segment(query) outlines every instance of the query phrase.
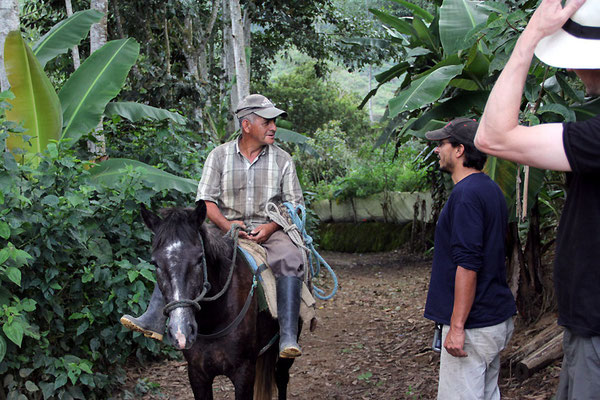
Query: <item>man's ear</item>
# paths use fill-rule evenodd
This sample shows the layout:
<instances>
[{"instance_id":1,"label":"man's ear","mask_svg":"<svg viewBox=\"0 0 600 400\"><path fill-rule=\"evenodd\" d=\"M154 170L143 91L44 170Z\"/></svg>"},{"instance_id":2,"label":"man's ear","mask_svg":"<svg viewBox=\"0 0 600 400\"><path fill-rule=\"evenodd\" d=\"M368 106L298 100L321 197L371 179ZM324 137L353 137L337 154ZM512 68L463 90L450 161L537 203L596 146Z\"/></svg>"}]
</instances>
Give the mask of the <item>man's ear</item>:
<instances>
[{"instance_id":1,"label":"man's ear","mask_svg":"<svg viewBox=\"0 0 600 400\"><path fill-rule=\"evenodd\" d=\"M242 132L246 132L250 129L251 123L252 122L248 119L244 119L243 118L242 123L240 128Z\"/></svg>"},{"instance_id":2,"label":"man's ear","mask_svg":"<svg viewBox=\"0 0 600 400\"><path fill-rule=\"evenodd\" d=\"M453 149L456 151L457 157L459 157L459 158L464 155L465 151L465 146L463 144L459 144L458 146Z\"/></svg>"}]
</instances>

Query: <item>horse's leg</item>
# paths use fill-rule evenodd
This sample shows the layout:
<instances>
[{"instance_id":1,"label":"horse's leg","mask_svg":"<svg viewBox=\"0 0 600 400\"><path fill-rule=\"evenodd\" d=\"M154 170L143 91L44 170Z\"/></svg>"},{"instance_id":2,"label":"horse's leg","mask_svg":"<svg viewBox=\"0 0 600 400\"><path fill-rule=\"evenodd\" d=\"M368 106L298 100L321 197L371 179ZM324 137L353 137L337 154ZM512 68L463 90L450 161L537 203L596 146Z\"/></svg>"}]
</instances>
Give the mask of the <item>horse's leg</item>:
<instances>
[{"instance_id":1,"label":"horse's leg","mask_svg":"<svg viewBox=\"0 0 600 400\"><path fill-rule=\"evenodd\" d=\"M244 360L230 377L235 389L235 400L252 400L254 395L254 383L256 371L255 360Z\"/></svg>"},{"instance_id":2,"label":"horse's leg","mask_svg":"<svg viewBox=\"0 0 600 400\"><path fill-rule=\"evenodd\" d=\"M194 400L213 400L213 391L212 389L214 377L210 377L201 372L200 368L195 368L188 364L188 374L190 383L194 396Z\"/></svg>"},{"instance_id":3,"label":"horse's leg","mask_svg":"<svg viewBox=\"0 0 600 400\"><path fill-rule=\"evenodd\" d=\"M276 364L275 375L276 384L278 389L278 400L287 400L287 387L289 380L289 371L294 361L294 358L279 358Z\"/></svg>"}]
</instances>

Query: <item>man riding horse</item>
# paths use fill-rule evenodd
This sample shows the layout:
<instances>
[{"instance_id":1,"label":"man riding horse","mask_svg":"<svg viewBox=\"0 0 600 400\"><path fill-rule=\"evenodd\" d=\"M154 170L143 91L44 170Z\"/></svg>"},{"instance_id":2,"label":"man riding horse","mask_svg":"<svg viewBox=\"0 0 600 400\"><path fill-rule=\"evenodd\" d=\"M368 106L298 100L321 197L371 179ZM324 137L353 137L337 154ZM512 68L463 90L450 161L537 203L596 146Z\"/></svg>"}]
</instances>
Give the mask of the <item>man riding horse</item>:
<instances>
[{"instance_id":1,"label":"man riding horse","mask_svg":"<svg viewBox=\"0 0 600 400\"><path fill-rule=\"evenodd\" d=\"M240 226L239 237L256 242L266 250L268 264L276 277L277 309L280 328L279 356L283 358L293 358L301 355L301 349L297 342L300 301L304 270L302 250L297 247L279 225L269 219L265 210L266 204L270 202L277 204L288 202L295 206L304 204L303 196L292 158L289 154L274 144L277 117L286 114L265 97L259 94L252 94L243 99L238 106L236 112L241 131L241 136L214 149L207 158L199 185L196 200L205 200L208 218L212 223L212 229L219 229L226 234L235 223ZM121 319L121 323L128 328L142 332L146 336L161 340L164 333L166 318L163 314L164 300L159 288L155 286L148 308L144 314L137 318L125 314Z\"/></svg>"}]
</instances>

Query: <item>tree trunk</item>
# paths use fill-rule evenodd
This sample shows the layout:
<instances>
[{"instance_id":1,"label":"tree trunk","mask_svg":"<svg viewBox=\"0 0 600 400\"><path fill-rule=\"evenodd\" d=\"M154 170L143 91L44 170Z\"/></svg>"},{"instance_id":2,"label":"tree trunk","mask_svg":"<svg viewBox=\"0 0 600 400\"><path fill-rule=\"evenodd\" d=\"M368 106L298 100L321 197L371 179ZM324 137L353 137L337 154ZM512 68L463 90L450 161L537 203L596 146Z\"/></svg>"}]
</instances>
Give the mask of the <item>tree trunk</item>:
<instances>
[{"instance_id":1,"label":"tree trunk","mask_svg":"<svg viewBox=\"0 0 600 400\"><path fill-rule=\"evenodd\" d=\"M171 61L170 63L171 55L170 43L169 32L169 26L167 16L167 3L165 3L164 12L164 20L163 22L164 26L165 46L166 70L168 77L171 73Z\"/></svg>"},{"instance_id":2,"label":"tree trunk","mask_svg":"<svg viewBox=\"0 0 600 400\"><path fill-rule=\"evenodd\" d=\"M374 122L373 112L372 105L372 96L371 96L368 101L369 117L369 118L371 122ZM368 86L369 94L372 90L372 65L369 65L369 84Z\"/></svg>"},{"instance_id":3,"label":"tree trunk","mask_svg":"<svg viewBox=\"0 0 600 400\"><path fill-rule=\"evenodd\" d=\"M246 60L243 23L239 0L230 0L230 11L232 30L232 42L234 58L235 72L236 80L237 98L240 100L249 95L249 81L248 68Z\"/></svg>"},{"instance_id":4,"label":"tree trunk","mask_svg":"<svg viewBox=\"0 0 600 400\"><path fill-rule=\"evenodd\" d=\"M563 333L561 332L544 344L538 349L529 355L516 365L516 376L519 380L523 380L531 376L535 372L543 368L558 359L562 357L563 353L562 345L563 339Z\"/></svg>"},{"instance_id":5,"label":"tree trunk","mask_svg":"<svg viewBox=\"0 0 600 400\"><path fill-rule=\"evenodd\" d=\"M222 0L223 12L223 51L224 53L222 58L223 64L223 70L225 74L225 79L221 81L221 93L225 96L229 95L230 99L230 112L228 116L227 130L228 136L235 131L238 122L233 119L233 114L239 102L237 94L237 88L235 83L233 83L235 79L235 68L232 38L232 30L230 6L230 0Z\"/></svg>"},{"instance_id":6,"label":"tree trunk","mask_svg":"<svg viewBox=\"0 0 600 400\"><path fill-rule=\"evenodd\" d=\"M90 55L95 51L103 46L107 41L107 24L108 4L108 0L92 0L90 4L90 8L102 12L104 15L99 23L92 25L90 32ZM101 157L106 155L106 139L102 131L102 118L98 126L95 130L93 134L96 140L96 142L88 141L88 150L96 157Z\"/></svg>"},{"instance_id":7,"label":"tree trunk","mask_svg":"<svg viewBox=\"0 0 600 400\"><path fill-rule=\"evenodd\" d=\"M91 9L95 9L103 13L104 15L99 23L92 25L90 32L90 54L104 45L107 41L107 24L108 4L108 0L92 0L90 6Z\"/></svg>"},{"instance_id":8,"label":"tree trunk","mask_svg":"<svg viewBox=\"0 0 600 400\"><path fill-rule=\"evenodd\" d=\"M80 59L78 47L77 45L71 49L73 62L74 70L78 69L80 65ZM67 14L69 17L73 15L71 0L65 0L65 3Z\"/></svg>"},{"instance_id":9,"label":"tree trunk","mask_svg":"<svg viewBox=\"0 0 600 400\"><path fill-rule=\"evenodd\" d=\"M252 18L251 20L250 6L253 4L250 2L245 6L243 16L243 31L244 43L245 49L251 49L251 24ZM248 78L249 83L251 79L250 58L246 59L246 53L244 50L244 55L246 62L247 60L246 67L246 71ZM249 92L249 84L248 82L248 94Z\"/></svg>"},{"instance_id":10,"label":"tree trunk","mask_svg":"<svg viewBox=\"0 0 600 400\"><path fill-rule=\"evenodd\" d=\"M19 15L18 0L0 0L0 92L9 89L9 84L4 67L4 45L7 34L11 31L19 29Z\"/></svg>"},{"instance_id":11,"label":"tree trunk","mask_svg":"<svg viewBox=\"0 0 600 400\"><path fill-rule=\"evenodd\" d=\"M191 16L187 15L184 20L183 39L184 47L183 51L186 62L187 68L190 74L194 76L195 80L199 80L198 58L198 54L194 46L194 33L193 22Z\"/></svg>"},{"instance_id":12,"label":"tree trunk","mask_svg":"<svg viewBox=\"0 0 600 400\"><path fill-rule=\"evenodd\" d=\"M531 340L519 347L517 351L510 355L503 364L515 367L520 362L542 347L552 339L561 334L562 334L564 328L558 325L555 322L550 325L535 335Z\"/></svg>"},{"instance_id":13,"label":"tree trunk","mask_svg":"<svg viewBox=\"0 0 600 400\"><path fill-rule=\"evenodd\" d=\"M209 50L209 45L213 36L215 23L217 19L219 7L219 2L216 0L212 0L212 7L211 16L208 24L205 29L200 42L198 54L198 66L200 78L203 83L209 82L209 77L208 77L210 69L209 64L211 57L208 56L212 55L212 50Z\"/></svg>"}]
</instances>

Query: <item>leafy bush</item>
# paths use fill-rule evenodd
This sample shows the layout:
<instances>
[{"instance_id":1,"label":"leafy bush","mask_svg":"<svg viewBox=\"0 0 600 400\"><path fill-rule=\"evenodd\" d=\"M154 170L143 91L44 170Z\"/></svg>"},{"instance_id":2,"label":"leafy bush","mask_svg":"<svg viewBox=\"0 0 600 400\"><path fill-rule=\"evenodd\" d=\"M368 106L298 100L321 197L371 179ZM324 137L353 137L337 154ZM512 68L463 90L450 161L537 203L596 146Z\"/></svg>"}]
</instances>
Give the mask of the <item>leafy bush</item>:
<instances>
[{"instance_id":1,"label":"leafy bush","mask_svg":"<svg viewBox=\"0 0 600 400\"><path fill-rule=\"evenodd\" d=\"M320 183L329 183L339 176L344 176L355 154L344 141L340 121L331 121L322 128L317 130L314 134L313 138L308 139L307 144L317 152L319 157L305 153L296 152L295 157L300 180L304 188L314 188Z\"/></svg>"},{"instance_id":2,"label":"leafy bush","mask_svg":"<svg viewBox=\"0 0 600 400\"><path fill-rule=\"evenodd\" d=\"M300 179L302 184L305 189L315 192L317 198L322 198L342 200L354 197L364 197L387 190L392 191L411 191L426 190L429 186L426 178L427 170L420 165L419 155L426 146L415 140L404 143L395 157L392 143L384 147L375 148L368 136L364 138L363 145L357 150L353 150L348 147L340 135L341 129L339 122L333 121L317 131L313 138L309 140L309 144L319 153L319 157L297 152L294 156L296 161Z\"/></svg>"},{"instance_id":3,"label":"leafy bush","mask_svg":"<svg viewBox=\"0 0 600 400\"><path fill-rule=\"evenodd\" d=\"M153 266L146 261L150 247L150 233L139 219L139 204L159 200L166 206L174 199L168 192L156 192L145 183L140 172L133 169L124 174L118 189L109 189L90 182L88 170L93 164L78 159L60 143L51 143L37 166L17 164L12 154L4 150L7 131L17 129L13 124L5 121L2 113L7 103L0 104L0 228L0 368L8 398L63 399L105 398L118 381L119 366L132 354L142 357L160 353L159 344L122 328L117 319L126 311L138 315L144 310L152 288Z\"/></svg>"},{"instance_id":4,"label":"leafy bush","mask_svg":"<svg viewBox=\"0 0 600 400\"><path fill-rule=\"evenodd\" d=\"M156 166L178 176L199 180L201 176L203 162L214 145L204 146L199 143L206 143L207 139L169 121L134 123L117 116L112 119L105 121L103 130L107 141L107 153L114 158L132 158L150 165Z\"/></svg>"},{"instance_id":5,"label":"leafy bush","mask_svg":"<svg viewBox=\"0 0 600 400\"><path fill-rule=\"evenodd\" d=\"M361 100L357 95L341 87L335 82L326 80L317 76L313 63L308 62L298 67L294 72L280 76L270 86L257 88L257 90L266 96L279 107L287 111L288 115L286 119L292 123L291 129L312 137L317 130L331 121L340 121L341 137L353 148L358 147L365 136L370 136L372 129L366 111L356 109Z\"/></svg>"}]
</instances>

